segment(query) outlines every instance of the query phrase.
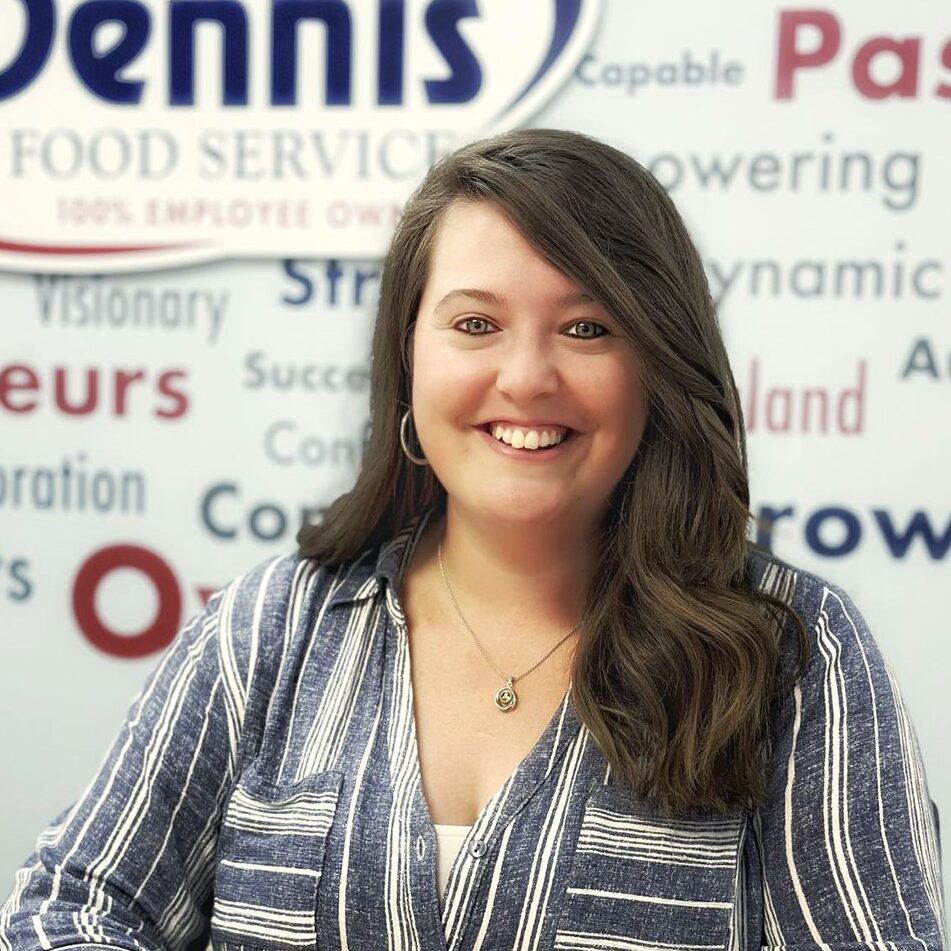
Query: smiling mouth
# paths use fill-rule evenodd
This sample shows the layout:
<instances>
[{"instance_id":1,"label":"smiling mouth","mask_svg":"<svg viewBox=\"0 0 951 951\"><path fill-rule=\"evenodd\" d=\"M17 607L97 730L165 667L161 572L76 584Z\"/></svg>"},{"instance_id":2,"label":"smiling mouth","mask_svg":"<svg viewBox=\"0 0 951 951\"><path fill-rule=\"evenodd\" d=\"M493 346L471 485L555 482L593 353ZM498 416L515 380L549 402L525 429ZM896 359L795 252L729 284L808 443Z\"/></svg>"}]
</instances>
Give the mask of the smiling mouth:
<instances>
[{"instance_id":1,"label":"smiling mouth","mask_svg":"<svg viewBox=\"0 0 951 951\"><path fill-rule=\"evenodd\" d=\"M490 422L478 427L499 442L517 450L533 453L540 453L545 452L558 446L574 437L575 431L569 428L563 427L547 429L527 430L516 427L504 427L500 424L495 424Z\"/></svg>"}]
</instances>

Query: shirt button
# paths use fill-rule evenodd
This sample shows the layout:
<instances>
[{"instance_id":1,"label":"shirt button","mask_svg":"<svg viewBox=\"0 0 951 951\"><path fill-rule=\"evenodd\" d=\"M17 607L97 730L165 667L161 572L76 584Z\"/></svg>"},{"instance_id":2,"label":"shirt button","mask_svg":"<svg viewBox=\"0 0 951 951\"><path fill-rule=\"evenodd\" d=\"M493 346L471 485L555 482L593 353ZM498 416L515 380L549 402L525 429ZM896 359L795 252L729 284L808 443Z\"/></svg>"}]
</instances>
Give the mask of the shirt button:
<instances>
[{"instance_id":1,"label":"shirt button","mask_svg":"<svg viewBox=\"0 0 951 951\"><path fill-rule=\"evenodd\" d=\"M482 840L475 840L469 844L468 850L473 857L479 858L484 854L486 849L485 842Z\"/></svg>"},{"instance_id":2,"label":"shirt button","mask_svg":"<svg viewBox=\"0 0 951 951\"><path fill-rule=\"evenodd\" d=\"M416 842L416 850L418 858L421 862L425 856L426 844L422 835L418 835Z\"/></svg>"}]
</instances>

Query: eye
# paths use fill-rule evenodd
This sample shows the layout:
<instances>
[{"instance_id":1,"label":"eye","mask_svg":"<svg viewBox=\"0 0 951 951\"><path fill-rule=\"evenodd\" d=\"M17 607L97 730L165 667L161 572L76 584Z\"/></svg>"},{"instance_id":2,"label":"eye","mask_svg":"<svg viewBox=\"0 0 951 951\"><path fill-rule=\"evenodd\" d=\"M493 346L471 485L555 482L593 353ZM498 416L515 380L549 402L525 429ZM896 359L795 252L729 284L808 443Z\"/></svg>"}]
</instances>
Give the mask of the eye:
<instances>
[{"instance_id":1,"label":"eye","mask_svg":"<svg viewBox=\"0 0 951 951\"><path fill-rule=\"evenodd\" d=\"M572 336L582 339L596 339L610 332L602 325L591 321L583 320L575 322L572 326L574 328L581 328L581 332L568 334Z\"/></svg>"},{"instance_id":2,"label":"eye","mask_svg":"<svg viewBox=\"0 0 951 951\"><path fill-rule=\"evenodd\" d=\"M490 325L489 321L482 317L471 316L463 319L456 327L461 328L463 333L473 336L485 335ZM478 325L472 329L465 329L467 325L474 325Z\"/></svg>"}]
</instances>

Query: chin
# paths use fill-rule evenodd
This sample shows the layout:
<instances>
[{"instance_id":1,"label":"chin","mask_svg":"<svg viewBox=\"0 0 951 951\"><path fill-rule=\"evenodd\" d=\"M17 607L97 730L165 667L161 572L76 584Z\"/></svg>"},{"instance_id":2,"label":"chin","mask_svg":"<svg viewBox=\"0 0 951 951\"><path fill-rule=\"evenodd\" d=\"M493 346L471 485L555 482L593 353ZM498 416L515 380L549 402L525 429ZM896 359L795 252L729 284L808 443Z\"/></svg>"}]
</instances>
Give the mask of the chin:
<instances>
[{"instance_id":1,"label":"chin","mask_svg":"<svg viewBox=\"0 0 951 951\"><path fill-rule=\"evenodd\" d=\"M503 524L531 526L538 526L563 520L570 515L570 508L563 502L556 504L546 504L536 499L515 496L507 500L505 505L499 507L497 499L493 500L497 504L490 506L475 506L473 511L488 520Z\"/></svg>"}]
</instances>

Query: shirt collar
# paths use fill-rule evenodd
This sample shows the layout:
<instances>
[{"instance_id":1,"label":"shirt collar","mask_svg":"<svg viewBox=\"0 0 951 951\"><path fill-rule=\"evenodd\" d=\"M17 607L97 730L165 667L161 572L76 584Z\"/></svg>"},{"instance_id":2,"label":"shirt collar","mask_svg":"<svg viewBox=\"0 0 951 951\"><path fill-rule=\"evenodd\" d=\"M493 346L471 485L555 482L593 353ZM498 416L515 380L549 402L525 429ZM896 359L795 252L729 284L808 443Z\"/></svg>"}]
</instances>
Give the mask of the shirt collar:
<instances>
[{"instance_id":1,"label":"shirt collar","mask_svg":"<svg viewBox=\"0 0 951 951\"><path fill-rule=\"evenodd\" d=\"M430 509L413 518L389 540L374 548L368 548L360 554L347 566L341 566L343 576L339 579L329 600L328 606L333 607L339 604L359 602L373 598L384 591L384 584L396 591L418 541L434 511Z\"/></svg>"}]
</instances>

